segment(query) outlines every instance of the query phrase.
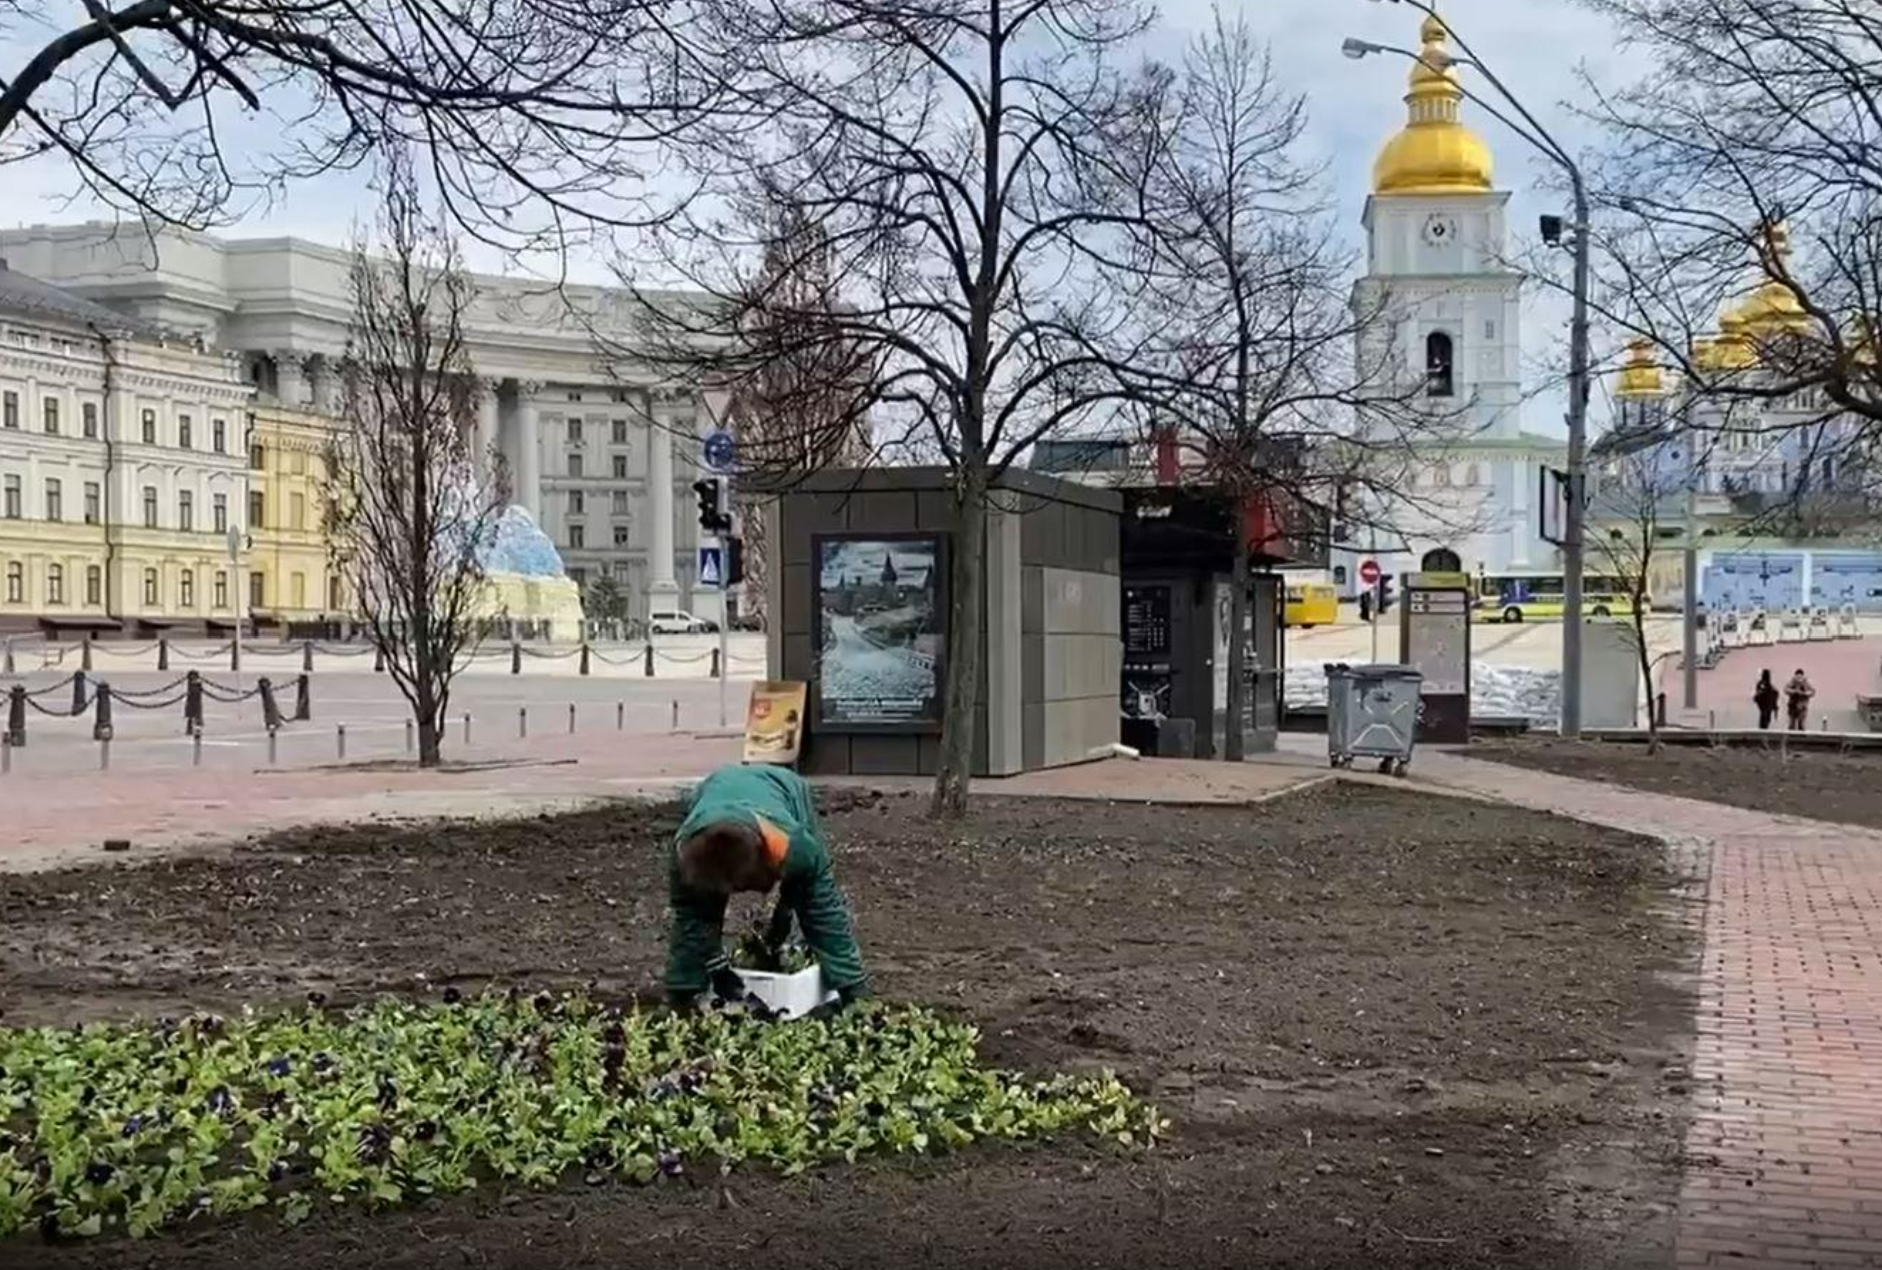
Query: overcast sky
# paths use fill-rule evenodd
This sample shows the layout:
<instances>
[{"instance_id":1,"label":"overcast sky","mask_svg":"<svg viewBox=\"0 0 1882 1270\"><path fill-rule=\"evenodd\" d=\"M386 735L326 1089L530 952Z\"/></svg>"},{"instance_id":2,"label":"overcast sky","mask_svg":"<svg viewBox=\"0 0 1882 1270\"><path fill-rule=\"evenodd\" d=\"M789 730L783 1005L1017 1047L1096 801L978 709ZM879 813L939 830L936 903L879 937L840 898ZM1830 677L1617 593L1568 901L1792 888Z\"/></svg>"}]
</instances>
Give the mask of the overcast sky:
<instances>
[{"instance_id":1,"label":"overcast sky","mask_svg":"<svg viewBox=\"0 0 1882 1270\"><path fill-rule=\"evenodd\" d=\"M1311 144L1328 163L1341 221L1358 241L1358 222L1377 149L1401 124L1407 61L1398 57L1344 58L1339 45L1346 35L1416 48L1420 14L1406 5L1382 0L1243 0L1250 22L1272 45L1282 82L1309 95ZM1596 138L1578 125L1565 104L1577 96L1576 70L1588 64L1605 83L1617 81L1629 69L1612 64L1614 37L1605 20L1568 0L1445 0L1440 7L1449 22L1572 151L1594 144ZM234 233L262 235L291 234L334 244L345 242L356 219L370 219L371 198L363 192L364 176L356 174L293 189L276 206L245 219ZM1464 115L1493 145L1497 185L1513 192L1509 221L1517 254L1532 240L1537 212L1561 210L1559 197L1542 187L1552 173L1517 139L1466 101ZM1533 399L1525 410L1525 426L1534 431L1560 432L1563 396L1548 385L1564 359L1566 305L1539 288L1530 294L1523 340ZM9 224L80 220L99 211L60 203L74 183L66 167L46 160L9 168L5 218ZM1180 55L1184 42L1209 22L1209 0L1164 0L1161 24L1145 52L1170 60ZM43 30L0 31L0 65L11 72L44 40ZM593 262L574 261L573 272L583 280L606 281ZM502 262L473 255L475 266L497 270ZM1607 414L1599 391L1592 412L1597 421ZM77 6L49 0L46 13ZM1481 80L1465 70L1466 86L1479 87Z\"/></svg>"}]
</instances>

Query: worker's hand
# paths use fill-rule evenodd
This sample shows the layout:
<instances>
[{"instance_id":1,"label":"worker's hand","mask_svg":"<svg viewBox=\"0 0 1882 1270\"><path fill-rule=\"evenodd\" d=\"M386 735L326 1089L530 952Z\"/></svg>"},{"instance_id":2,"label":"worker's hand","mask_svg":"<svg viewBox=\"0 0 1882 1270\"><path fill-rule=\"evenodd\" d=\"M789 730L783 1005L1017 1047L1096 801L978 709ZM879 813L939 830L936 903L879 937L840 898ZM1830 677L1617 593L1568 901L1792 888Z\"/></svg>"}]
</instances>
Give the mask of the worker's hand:
<instances>
[{"instance_id":1,"label":"worker's hand","mask_svg":"<svg viewBox=\"0 0 1882 1270\"><path fill-rule=\"evenodd\" d=\"M712 973L710 980L711 989L720 999L729 1002L743 1001L748 994L748 989L742 978L729 966L724 966Z\"/></svg>"}]
</instances>

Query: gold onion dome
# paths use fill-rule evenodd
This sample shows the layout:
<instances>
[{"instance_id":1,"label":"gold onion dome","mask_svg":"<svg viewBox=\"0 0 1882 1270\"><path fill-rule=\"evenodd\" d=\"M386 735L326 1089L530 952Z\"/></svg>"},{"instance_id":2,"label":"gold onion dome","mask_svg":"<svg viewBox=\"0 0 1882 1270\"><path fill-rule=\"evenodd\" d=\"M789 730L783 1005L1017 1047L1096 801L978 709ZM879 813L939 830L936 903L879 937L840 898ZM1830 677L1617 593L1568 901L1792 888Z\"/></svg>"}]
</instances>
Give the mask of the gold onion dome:
<instances>
[{"instance_id":1,"label":"gold onion dome","mask_svg":"<svg viewBox=\"0 0 1882 1270\"><path fill-rule=\"evenodd\" d=\"M1661 368L1653 358L1651 342L1645 338L1636 338L1628 344L1629 356L1620 373L1617 396L1631 399L1663 396L1665 392L1664 379Z\"/></svg>"},{"instance_id":2,"label":"gold onion dome","mask_svg":"<svg viewBox=\"0 0 1882 1270\"><path fill-rule=\"evenodd\" d=\"M1747 332L1764 335L1787 331L1801 331L1809 326L1809 318L1792 287L1774 278L1769 278L1749 295L1736 311ZM1766 228L1767 246L1772 257L1788 266L1790 252L1788 230L1784 223L1775 223Z\"/></svg>"},{"instance_id":3,"label":"gold onion dome","mask_svg":"<svg viewBox=\"0 0 1882 1270\"><path fill-rule=\"evenodd\" d=\"M1459 105L1463 95L1455 73L1444 23L1433 14L1421 26L1422 51L1410 74L1406 103L1408 115L1406 126L1384 145L1373 165L1374 191L1379 194L1437 194L1486 192L1492 188L1492 158L1485 140L1459 122Z\"/></svg>"},{"instance_id":4,"label":"gold onion dome","mask_svg":"<svg viewBox=\"0 0 1882 1270\"><path fill-rule=\"evenodd\" d=\"M1734 370L1744 369L1757 364L1757 353L1747 333L1745 319L1737 313L1729 310L1721 313L1719 320L1720 334L1711 341L1714 360L1711 369Z\"/></svg>"}]
</instances>

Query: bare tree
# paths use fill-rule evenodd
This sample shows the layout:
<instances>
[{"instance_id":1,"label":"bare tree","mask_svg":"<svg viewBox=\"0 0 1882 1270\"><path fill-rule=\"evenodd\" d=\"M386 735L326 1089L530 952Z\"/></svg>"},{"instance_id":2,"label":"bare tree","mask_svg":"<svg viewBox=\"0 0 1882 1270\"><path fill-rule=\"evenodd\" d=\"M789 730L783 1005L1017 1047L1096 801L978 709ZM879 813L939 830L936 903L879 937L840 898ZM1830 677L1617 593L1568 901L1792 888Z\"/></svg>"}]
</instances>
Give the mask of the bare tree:
<instances>
[{"instance_id":1,"label":"bare tree","mask_svg":"<svg viewBox=\"0 0 1882 1270\"><path fill-rule=\"evenodd\" d=\"M1300 156L1307 118L1304 99L1280 87L1269 51L1242 18L1226 19L1217 11L1210 29L1190 45L1179 71L1152 65L1139 81L1144 107L1121 163L1141 175L1118 183L1114 192L1135 203L1143 221L1122 272L1137 314L1130 355L1119 359L1119 374L1134 388L1146 425L1192 451L1188 472L1215 487L1236 507L1311 505L1336 512L1348 529L1387 506L1427 502L1403 480L1421 445L1442 440L1453 415L1432 408L1421 380L1400 375L1394 357L1359 355L1394 320L1384 291L1349 300L1346 290L1353 260L1330 223L1320 173ZM1243 717L1250 546L1243 542L1235 553L1231 591L1227 708L1231 721ZM1243 730L1231 723L1224 757L1242 758Z\"/></svg>"},{"instance_id":2,"label":"bare tree","mask_svg":"<svg viewBox=\"0 0 1882 1270\"><path fill-rule=\"evenodd\" d=\"M855 364L858 387L827 420L838 436L870 416L879 452L922 454L949 467L959 523L951 549L943 728L933 803L938 816L964 813L971 772L974 705L982 670L983 548L990 487L1041 436L1098 422L1122 397L1106 341L1121 320L1101 264L1120 218L1101 191L1113 177L1109 139L1136 104L1106 59L1149 19L1136 0L783 0L764 6L725 0L710 5L711 59L730 66L746 116L687 154L710 191L723 194L730 211L716 220L690 216L668 236L665 262L705 296L685 304L648 296L649 322L690 353L676 372L716 379L734 391L779 365ZM823 257L841 292L834 306L767 279L761 256L779 241L777 207Z\"/></svg>"},{"instance_id":3,"label":"bare tree","mask_svg":"<svg viewBox=\"0 0 1882 1270\"><path fill-rule=\"evenodd\" d=\"M357 244L350 273L354 310L343 376L343 411L329 454L328 526L341 568L398 688L414 711L422 767L439 763L452 681L476 635L477 609L486 581L482 557L492 544L508 497L502 474L483 489L476 482L473 441L479 387L467 355L462 318L474 295L454 240L425 209L409 170L396 162L388 168L377 242Z\"/></svg>"},{"instance_id":4,"label":"bare tree","mask_svg":"<svg viewBox=\"0 0 1882 1270\"><path fill-rule=\"evenodd\" d=\"M1638 83L1611 92L1590 81L1593 116L1608 128L1612 142L1596 174L1602 252L1596 299L1612 327L1651 339L1693 396L1758 406L1757 420L1737 422L1783 442L1795 493L1822 488L1823 458L1847 491L1873 499L1875 437L1882 428L1882 367L1875 316L1882 308L1882 110L1875 88L1882 59L1882 25L1868 0L1587 0L1614 19L1626 44L1650 53L1655 69Z\"/></svg>"},{"instance_id":5,"label":"bare tree","mask_svg":"<svg viewBox=\"0 0 1882 1270\"><path fill-rule=\"evenodd\" d=\"M0 32L21 61L0 73L0 165L54 152L67 157L90 195L135 216L201 227L239 216L253 200L275 196L292 180L359 166L376 148L409 146L421 152L445 205L460 224L509 247L557 247L578 228L643 222L651 215L640 178L646 147L670 140L694 110L712 99L714 76L699 72L678 32L684 6L660 0L484 0L472 5L423 0L0 0Z\"/></svg>"}]
</instances>

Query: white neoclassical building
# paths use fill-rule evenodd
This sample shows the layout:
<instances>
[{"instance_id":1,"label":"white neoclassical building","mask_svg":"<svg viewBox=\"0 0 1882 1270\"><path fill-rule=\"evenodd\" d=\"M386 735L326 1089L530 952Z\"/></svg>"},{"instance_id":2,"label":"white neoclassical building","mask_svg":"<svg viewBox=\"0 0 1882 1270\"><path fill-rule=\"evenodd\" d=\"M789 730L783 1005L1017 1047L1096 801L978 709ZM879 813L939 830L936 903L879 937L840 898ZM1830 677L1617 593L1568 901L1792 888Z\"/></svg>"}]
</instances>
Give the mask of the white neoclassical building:
<instances>
[{"instance_id":1,"label":"white neoclassical building","mask_svg":"<svg viewBox=\"0 0 1882 1270\"><path fill-rule=\"evenodd\" d=\"M629 310L625 294L605 287L551 287L541 282L475 274L477 296L467 321L470 357L485 386L478 448L502 454L511 477L514 501L527 509L554 541L572 578L581 584L610 575L626 590L631 614L670 606L721 618L721 592L692 586L699 534L689 486L700 474L698 446L717 412L697 393L672 389L631 365L609 364L598 352L593 331L624 327ZM346 347L351 306L348 251L293 238L228 239L167 229L148 236L141 227L90 223L0 231L0 250L14 269L169 331L199 332L207 344L239 354L248 380L262 400L332 414L338 406L337 369Z\"/></svg>"},{"instance_id":2,"label":"white neoclassical building","mask_svg":"<svg viewBox=\"0 0 1882 1270\"><path fill-rule=\"evenodd\" d=\"M1410 73L1406 122L1379 151L1362 219L1367 239L1367 271L1353 286L1355 318L1385 315L1371 324L1357 351L1362 377L1396 366L1422 378L1430 411L1445 421L1406 474L1407 497L1382 510L1381 564L1388 574L1414 570L1422 551L1440 545L1455 549L1469 572L1559 568L1558 549L1542 538L1538 507L1542 469L1564 463L1565 442L1523 429L1521 369L1521 275L1507 264L1506 191L1494 188L1490 149L1460 118L1462 91L1451 65L1446 29L1437 18L1428 18L1421 29L1422 55ZM1359 551L1335 553L1349 589L1361 545Z\"/></svg>"}]
</instances>

